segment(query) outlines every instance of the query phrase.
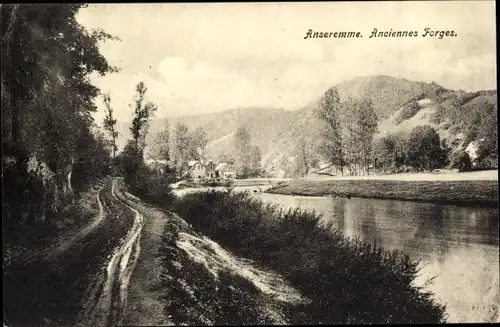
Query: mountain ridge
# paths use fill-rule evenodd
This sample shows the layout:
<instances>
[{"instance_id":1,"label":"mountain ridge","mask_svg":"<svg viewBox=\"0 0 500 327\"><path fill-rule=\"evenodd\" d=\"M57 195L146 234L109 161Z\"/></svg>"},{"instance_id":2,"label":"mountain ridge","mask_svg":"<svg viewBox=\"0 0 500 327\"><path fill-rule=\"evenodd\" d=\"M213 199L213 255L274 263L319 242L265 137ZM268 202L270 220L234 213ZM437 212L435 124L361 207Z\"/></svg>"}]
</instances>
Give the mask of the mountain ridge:
<instances>
[{"instance_id":1,"label":"mountain ridge","mask_svg":"<svg viewBox=\"0 0 500 327\"><path fill-rule=\"evenodd\" d=\"M465 120L470 119L480 125L494 113L490 110L485 113L481 110L484 106L497 108L496 90L485 90L474 92L449 90L433 82L429 83L382 75L360 76L334 86L339 92L341 99L352 98L367 98L371 100L375 111L379 119L379 132L376 137L394 133L409 134L410 129L418 125L429 124L437 130L441 137L455 142L454 150L465 147L467 143L477 138L473 124ZM292 110L268 107L243 107L196 115L189 115L166 118L172 127L179 121L184 122L190 131L200 126L205 129L209 143L207 149L208 156L215 159L223 154L232 155L232 134L240 124L246 127L252 137L252 144L261 147L263 168L273 175L282 175L289 171L299 139L304 139L310 148L313 157L319 157L315 149L323 125L314 112L318 105L322 94L319 94L317 99L300 108ZM150 145L156 133L163 129L165 119L157 119L152 123L147 141ZM123 146L129 134L122 131L129 126L129 122L120 124L121 139L118 143ZM426 100L426 105L412 105L416 113L409 112L410 104ZM458 142L456 138L460 133L475 134Z\"/></svg>"}]
</instances>

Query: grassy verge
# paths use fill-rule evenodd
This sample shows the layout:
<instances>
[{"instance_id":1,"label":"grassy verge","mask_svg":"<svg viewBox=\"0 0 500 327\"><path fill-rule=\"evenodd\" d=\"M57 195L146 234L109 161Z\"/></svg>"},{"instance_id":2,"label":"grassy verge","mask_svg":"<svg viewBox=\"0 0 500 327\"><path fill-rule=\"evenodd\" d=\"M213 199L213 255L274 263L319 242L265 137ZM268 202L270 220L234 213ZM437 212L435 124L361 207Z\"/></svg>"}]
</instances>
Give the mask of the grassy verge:
<instances>
[{"instance_id":1,"label":"grassy verge","mask_svg":"<svg viewBox=\"0 0 500 327\"><path fill-rule=\"evenodd\" d=\"M274 322L260 310L264 303L265 299L260 292L253 284L228 270L219 271L217 279L209 272L203 263L195 261L176 245L180 232L193 233L190 228L181 224L172 214L167 214L171 217L165 226L158 255L161 259L162 273L160 277L164 292L162 300L166 303L164 309L175 325L256 325L269 324Z\"/></svg>"},{"instance_id":2,"label":"grassy verge","mask_svg":"<svg viewBox=\"0 0 500 327\"><path fill-rule=\"evenodd\" d=\"M498 207L498 181L400 181L378 180L337 180L317 181L295 180L288 185L281 187L268 190L269 193L289 195L318 196L360 197L369 198L430 202L483 207Z\"/></svg>"},{"instance_id":3,"label":"grassy verge","mask_svg":"<svg viewBox=\"0 0 500 327\"><path fill-rule=\"evenodd\" d=\"M418 263L411 261L408 256L396 252L388 253L379 248L346 238L339 232L332 231L331 226L321 225L319 216L314 213L297 210L284 211L275 206L253 199L244 193L210 192L188 194L174 202L173 207L194 228L241 256L253 259L264 267L270 268L282 274L312 302L308 304L296 307L292 310L294 323L313 324L362 323L439 323L445 320L445 307L435 302L433 295L424 289L413 284L419 270Z\"/></svg>"},{"instance_id":4,"label":"grassy verge","mask_svg":"<svg viewBox=\"0 0 500 327\"><path fill-rule=\"evenodd\" d=\"M45 255L53 249L61 242L80 231L86 225L95 218L99 211L98 205L96 199L98 192L105 181L100 181L91 186L88 191L78 194L74 204L63 209L58 212L48 212L44 220L35 220L21 228L11 231L11 235L6 235L4 247L4 266L32 261L37 257Z\"/></svg>"}]
</instances>

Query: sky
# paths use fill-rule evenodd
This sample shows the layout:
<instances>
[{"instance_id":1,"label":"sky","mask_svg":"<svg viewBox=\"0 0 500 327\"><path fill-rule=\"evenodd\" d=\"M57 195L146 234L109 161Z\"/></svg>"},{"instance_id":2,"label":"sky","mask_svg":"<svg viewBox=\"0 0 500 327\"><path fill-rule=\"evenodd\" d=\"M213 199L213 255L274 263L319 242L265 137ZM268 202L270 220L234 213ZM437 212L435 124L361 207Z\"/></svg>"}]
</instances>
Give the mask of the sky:
<instances>
[{"instance_id":1,"label":"sky","mask_svg":"<svg viewBox=\"0 0 500 327\"><path fill-rule=\"evenodd\" d=\"M110 93L116 116L119 121L130 121L133 110L131 106L136 83L143 81L148 88L147 98L158 105L157 117L200 114L241 107L269 107L287 109L297 109L319 97L330 87L358 76L387 75L428 82L434 81L447 88L474 91L485 89L496 89L495 1L430 1L392 2L247 3L141 4L94 4L80 11L76 19L88 29L101 28L122 40L100 43L100 49L110 63L120 68L120 72L102 77L92 76L92 80L102 91ZM309 28L315 32L361 31L362 38L304 38ZM368 38L375 27L379 31L418 31L420 37L396 38ZM456 37L421 37L426 27L434 31L455 31ZM94 116L99 123L104 116L102 99L97 99L99 110Z\"/></svg>"}]
</instances>

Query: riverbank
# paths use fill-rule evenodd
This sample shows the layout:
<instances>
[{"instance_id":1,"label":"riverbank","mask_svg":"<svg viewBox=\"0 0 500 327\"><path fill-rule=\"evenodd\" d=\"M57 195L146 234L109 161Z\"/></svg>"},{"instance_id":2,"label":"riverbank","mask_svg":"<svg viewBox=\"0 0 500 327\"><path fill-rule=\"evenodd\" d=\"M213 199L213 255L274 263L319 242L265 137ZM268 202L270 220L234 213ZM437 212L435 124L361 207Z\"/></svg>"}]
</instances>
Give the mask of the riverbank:
<instances>
[{"instance_id":1,"label":"riverbank","mask_svg":"<svg viewBox=\"0 0 500 327\"><path fill-rule=\"evenodd\" d=\"M317 180L299 179L290 181L286 186L271 188L265 192L276 194L307 196L331 196L348 198L353 197L425 202L485 207L498 207L498 182L490 180L443 180L439 181L407 180L344 179Z\"/></svg>"},{"instance_id":2,"label":"riverbank","mask_svg":"<svg viewBox=\"0 0 500 327\"><path fill-rule=\"evenodd\" d=\"M249 179L241 179L227 180L211 182L205 182L203 183L191 181L181 181L170 185L172 189L200 188L213 187L244 187L257 186L255 187L264 186L269 187L286 185L285 184L292 179L260 178L253 178Z\"/></svg>"},{"instance_id":3,"label":"riverbank","mask_svg":"<svg viewBox=\"0 0 500 327\"><path fill-rule=\"evenodd\" d=\"M174 201L173 209L198 232L206 235L239 257L252 260L261 266L276 272L283 276L311 302L303 304L296 304L289 312L291 320L298 324L377 323L441 323L446 319L445 308L435 301L432 293L413 284L420 270L417 262L413 262L407 255L396 252L385 252L382 248L345 237L342 232L332 230L332 226L321 223L321 216L300 209L282 210L278 206L263 203L246 193L209 191L189 193Z\"/></svg>"}]
</instances>

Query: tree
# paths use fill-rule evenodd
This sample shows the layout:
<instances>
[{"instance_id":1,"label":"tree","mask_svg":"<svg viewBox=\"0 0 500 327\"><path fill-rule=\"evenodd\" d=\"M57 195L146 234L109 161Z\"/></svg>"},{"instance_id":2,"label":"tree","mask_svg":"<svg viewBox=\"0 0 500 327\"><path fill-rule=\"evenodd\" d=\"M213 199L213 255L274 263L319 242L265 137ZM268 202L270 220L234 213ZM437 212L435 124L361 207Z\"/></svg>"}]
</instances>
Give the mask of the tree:
<instances>
[{"instance_id":1,"label":"tree","mask_svg":"<svg viewBox=\"0 0 500 327\"><path fill-rule=\"evenodd\" d=\"M170 141L171 143L170 132L170 126L169 121L165 119L164 123L164 127L163 131L157 133L153 143L152 152L151 156L159 159L165 162L164 171L165 175L173 176L174 170L171 166L171 152L170 148L171 146Z\"/></svg>"},{"instance_id":2,"label":"tree","mask_svg":"<svg viewBox=\"0 0 500 327\"><path fill-rule=\"evenodd\" d=\"M407 145L407 141L399 135L391 134L374 141L373 148L374 155L375 157L374 162L376 162L377 168L381 169L385 172L396 172L403 166L407 163L408 152Z\"/></svg>"},{"instance_id":3,"label":"tree","mask_svg":"<svg viewBox=\"0 0 500 327\"><path fill-rule=\"evenodd\" d=\"M134 172L128 175L134 177L127 179L129 186L136 190L138 181L137 176L138 170L140 169L144 159L144 151L146 144L145 140L149 131L150 120L154 115L154 113L157 109L156 105L149 101L145 103L145 95L147 91L147 88L143 82L139 82L136 87L136 93L134 98L135 106L133 119L130 128L133 138L134 151L128 150L129 155L133 155L137 157L130 161L132 166L128 167L130 170L134 170Z\"/></svg>"},{"instance_id":4,"label":"tree","mask_svg":"<svg viewBox=\"0 0 500 327\"><path fill-rule=\"evenodd\" d=\"M138 178L139 172L144 164L141 151L137 149L135 140L129 140L120 154L118 159L119 159L120 164L124 178L125 183L130 187L131 191L135 192L137 188L138 184Z\"/></svg>"},{"instance_id":5,"label":"tree","mask_svg":"<svg viewBox=\"0 0 500 327\"><path fill-rule=\"evenodd\" d=\"M72 179L73 187L78 191L82 191L95 180L104 176L110 173L109 168L112 161L108 140L106 139L105 135L96 128L93 131L89 128L85 128L80 135L76 142L75 157L72 173Z\"/></svg>"},{"instance_id":6,"label":"tree","mask_svg":"<svg viewBox=\"0 0 500 327\"><path fill-rule=\"evenodd\" d=\"M236 162L237 175L246 178L250 173L251 169L250 165L251 161L250 153L252 148L251 143L251 137L245 127L241 126L237 128L235 138Z\"/></svg>"},{"instance_id":7,"label":"tree","mask_svg":"<svg viewBox=\"0 0 500 327\"><path fill-rule=\"evenodd\" d=\"M190 157L195 160L205 161L206 153L206 149L208 142L206 133L201 125L193 131L190 136L190 145L189 143L190 151Z\"/></svg>"},{"instance_id":8,"label":"tree","mask_svg":"<svg viewBox=\"0 0 500 327\"><path fill-rule=\"evenodd\" d=\"M167 119L164 122L164 130L156 134L155 144L157 152L161 160L165 160L166 162L170 161L170 146L169 148L170 142L170 125Z\"/></svg>"},{"instance_id":9,"label":"tree","mask_svg":"<svg viewBox=\"0 0 500 327\"><path fill-rule=\"evenodd\" d=\"M490 112L485 121L480 127L478 134L478 139L480 140L478 149L477 153L478 155L477 160L478 166L489 167L498 167L498 130L497 111L495 107L493 110L491 105L486 107L485 113Z\"/></svg>"},{"instance_id":10,"label":"tree","mask_svg":"<svg viewBox=\"0 0 500 327\"><path fill-rule=\"evenodd\" d=\"M340 167L342 172L345 164L342 138L340 121L339 117L341 109L340 97L337 90L334 88L329 90L322 96L317 113L319 117L324 123L322 142L320 149L326 159L332 164Z\"/></svg>"},{"instance_id":11,"label":"tree","mask_svg":"<svg viewBox=\"0 0 500 327\"><path fill-rule=\"evenodd\" d=\"M403 107L399 114L399 115L396 119L396 123L399 124L405 120L409 119L416 115L420 109L420 107L417 100L416 99L412 99L412 100L407 102Z\"/></svg>"},{"instance_id":12,"label":"tree","mask_svg":"<svg viewBox=\"0 0 500 327\"><path fill-rule=\"evenodd\" d=\"M352 98L349 98L344 101L340 107L342 110L342 115L344 119L342 131L343 141L342 147L346 164L349 168L349 175L357 174L357 170L355 168L356 164L361 161L361 135L357 121L359 106L358 102Z\"/></svg>"},{"instance_id":13,"label":"tree","mask_svg":"<svg viewBox=\"0 0 500 327\"><path fill-rule=\"evenodd\" d=\"M374 143L374 155L377 159L377 167L385 171L386 172L388 168L394 165L395 161L396 150L396 146L397 142L394 135L388 135L390 136L382 137L375 142Z\"/></svg>"},{"instance_id":14,"label":"tree","mask_svg":"<svg viewBox=\"0 0 500 327\"><path fill-rule=\"evenodd\" d=\"M130 130L132 134L136 149L137 154L142 154L145 146L145 140L149 130L150 119L154 116L154 114L157 109L156 105L149 101L144 104L147 88L143 82L139 82L136 87L136 94L134 99L135 105L134 114Z\"/></svg>"},{"instance_id":15,"label":"tree","mask_svg":"<svg viewBox=\"0 0 500 327\"><path fill-rule=\"evenodd\" d=\"M441 144L440 148L441 148L438 152L436 157L437 163L438 166L443 167L447 166L450 162L450 158L449 158L452 152L452 148L448 143L446 139L441 139Z\"/></svg>"},{"instance_id":16,"label":"tree","mask_svg":"<svg viewBox=\"0 0 500 327\"><path fill-rule=\"evenodd\" d=\"M225 154L221 154L217 159L218 162L231 164L235 164L235 159Z\"/></svg>"},{"instance_id":17,"label":"tree","mask_svg":"<svg viewBox=\"0 0 500 327\"><path fill-rule=\"evenodd\" d=\"M342 113L345 120L344 142L343 146L346 157L346 163L350 166L350 171L356 174L362 173L364 174L368 172L368 165L370 157L372 154L372 145L374 136L377 132L378 120L374 110L370 99L357 99L349 98L343 102L343 109Z\"/></svg>"},{"instance_id":18,"label":"tree","mask_svg":"<svg viewBox=\"0 0 500 327\"><path fill-rule=\"evenodd\" d=\"M442 161L443 156L439 134L429 125L421 125L415 127L411 133L408 142L408 162L412 167L420 170L427 169L434 169L439 167L443 164Z\"/></svg>"},{"instance_id":19,"label":"tree","mask_svg":"<svg viewBox=\"0 0 500 327\"><path fill-rule=\"evenodd\" d=\"M250 153L250 157L251 175L253 176L257 176L261 175L261 164L262 156L260 148L257 146L253 146L251 151Z\"/></svg>"},{"instance_id":20,"label":"tree","mask_svg":"<svg viewBox=\"0 0 500 327\"><path fill-rule=\"evenodd\" d=\"M114 117L113 113L113 109L111 106L111 99L109 93L104 93L103 98L106 109L105 108L106 115L103 122L103 126L106 131L110 134L112 143L112 154L113 158L115 157L117 149L118 149L116 143L116 139L119 135L119 133L116 129L116 125L117 121Z\"/></svg>"},{"instance_id":21,"label":"tree","mask_svg":"<svg viewBox=\"0 0 500 327\"><path fill-rule=\"evenodd\" d=\"M362 167L365 172L368 172L368 158L372 152L373 139L378 130L378 119L373 107L372 101L368 99L364 99L359 102L357 107L356 114L356 123L358 127L358 135L359 143L361 150Z\"/></svg>"},{"instance_id":22,"label":"tree","mask_svg":"<svg viewBox=\"0 0 500 327\"><path fill-rule=\"evenodd\" d=\"M191 160L190 155L190 150L191 138L188 129L187 125L179 121L176 125L174 132L173 149L173 159L176 172L179 174L179 177L182 177L183 173L186 171L188 160Z\"/></svg>"},{"instance_id":23,"label":"tree","mask_svg":"<svg viewBox=\"0 0 500 327\"><path fill-rule=\"evenodd\" d=\"M451 156L450 164L451 168L456 168L460 170L458 171L462 171L468 169L472 167L472 161L468 153L464 151L459 151Z\"/></svg>"},{"instance_id":24,"label":"tree","mask_svg":"<svg viewBox=\"0 0 500 327\"><path fill-rule=\"evenodd\" d=\"M295 164L294 175L303 177L307 175L309 170L310 162L310 154L307 147L306 143L304 139L300 139L298 145L296 149L295 160Z\"/></svg>"},{"instance_id":25,"label":"tree","mask_svg":"<svg viewBox=\"0 0 500 327\"><path fill-rule=\"evenodd\" d=\"M44 217L45 209L40 211L32 210L35 202L40 201L47 204L40 207L56 211L72 200L73 169L75 165L75 159L95 145L90 140L99 142L99 137L92 133L88 133L88 129L94 124L92 114L97 109L93 101L101 91L90 83L89 75L95 73L102 75L117 71L99 51L98 42L116 38L100 30L88 31L76 21L75 15L83 5L79 4L21 5L7 5L0 6L2 46L1 82L2 90L2 135L3 157L10 157L15 164L4 171L4 178L9 179L8 197L4 197L7 221L12 214L16 217L26 215L31 218ZM34 185L39 181L29 172L28 163L31 159L40 165L46 165L53 174L53 182L37 189ZM88 138L87 145L78 145L79 139Z\"/></svg>"}]
</instances>

